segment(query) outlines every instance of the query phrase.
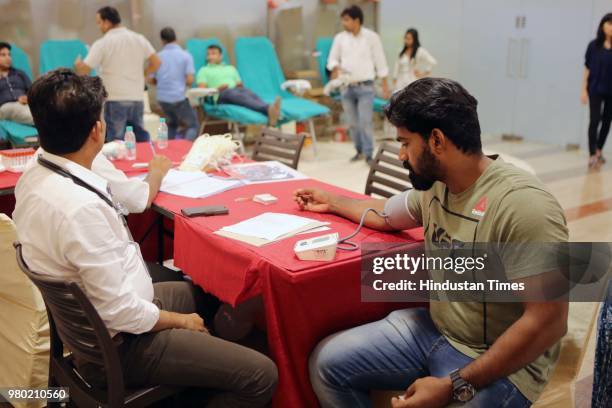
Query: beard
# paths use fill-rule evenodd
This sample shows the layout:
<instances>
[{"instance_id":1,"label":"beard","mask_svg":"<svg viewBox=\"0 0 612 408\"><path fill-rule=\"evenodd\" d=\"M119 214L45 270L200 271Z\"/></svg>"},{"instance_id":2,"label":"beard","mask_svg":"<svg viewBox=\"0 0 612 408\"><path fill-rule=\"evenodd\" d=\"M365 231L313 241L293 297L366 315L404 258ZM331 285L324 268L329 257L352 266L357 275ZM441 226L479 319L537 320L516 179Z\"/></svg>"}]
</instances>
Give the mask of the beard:
<instances>
[{"instance_id":1,"label":"beard","mask_svg":"<svg viewBox=\"0 0 612 408\"><path fill-rule=\"evenodd\" d=\"M427 146L423 151L422 155L417 160L416 167L418 171L414 169L408 161L403 161L403 166L409 170L409 179L414 189L422 191L429 190L438 179L439 181L440 167L439 161L433 155Z\"/></svg>"}]
</instances>

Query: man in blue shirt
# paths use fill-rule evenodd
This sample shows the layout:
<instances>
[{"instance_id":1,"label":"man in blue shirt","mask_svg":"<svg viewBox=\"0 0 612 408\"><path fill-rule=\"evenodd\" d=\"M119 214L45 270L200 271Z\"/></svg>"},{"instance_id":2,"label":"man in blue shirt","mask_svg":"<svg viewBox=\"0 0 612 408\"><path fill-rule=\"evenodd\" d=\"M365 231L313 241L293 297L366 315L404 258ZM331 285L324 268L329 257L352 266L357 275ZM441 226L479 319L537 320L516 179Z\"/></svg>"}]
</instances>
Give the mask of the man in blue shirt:
<instances>
[{"instance_id":1,"label":"man in blue shirt","mask_svg":"<svg viewBox=\"0 0 612 408\"><path fill-rule=\"evenodd\" d=\"M160 33L164 46L158 55L162 62L160 69L154 75L154 81L157 85L157 100L163 110L167 120L169 140L175 138L179 124L183 124L187 127L184 135L187 140L194 140L198 135L199 126L197 117L185 95L186 87L192 85L194 78L194 64L192 56L176 43L176 34L172 28L166 27Z\"/></svg>"},{"instance_id":2,"label":"man in blue shirt","mask_svg":"<svg viewBox=\"0 0 612 408\"><path fill-rule=\"evenodd\" d=\"M27 96L27 92L31 85L30 80L25 72L12 67L11 50L11 45L5 42L0 42L0 120L10 120L16 122L32 125L33 121L28 105Z\"/></svg>"}]
</instances>

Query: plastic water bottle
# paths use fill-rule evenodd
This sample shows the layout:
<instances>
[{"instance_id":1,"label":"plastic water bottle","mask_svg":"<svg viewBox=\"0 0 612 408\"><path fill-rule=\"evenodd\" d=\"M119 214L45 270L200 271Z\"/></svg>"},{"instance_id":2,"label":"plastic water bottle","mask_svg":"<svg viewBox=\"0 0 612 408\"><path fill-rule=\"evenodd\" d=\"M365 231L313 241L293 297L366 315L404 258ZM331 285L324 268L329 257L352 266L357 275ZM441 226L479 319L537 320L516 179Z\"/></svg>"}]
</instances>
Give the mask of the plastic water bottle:
<instances>
[{"instance_id":1,"label":"plastic water bottle","mask_svg":"<svg viewBox=\"0 0 612 408\"><path fill-rule=\"evenodd\" d=\"M159 149L164 149L168 147L168 128L166 124L165 118L160 118L160 121L159 126L157 130L157 145Z\"/></svg>"},{"instance_id":2,"label":"plastic water bottle","mask_svg":"<svg viewBox=\"0 0 612 408\"><path fill-rule=\"evenodd\" d=\"M127 150L127 157L126 155L127 160L136 160L136 137L132 126L127 126L125 136L124 135L125 146Z\"/></svg>"}]
</instances>

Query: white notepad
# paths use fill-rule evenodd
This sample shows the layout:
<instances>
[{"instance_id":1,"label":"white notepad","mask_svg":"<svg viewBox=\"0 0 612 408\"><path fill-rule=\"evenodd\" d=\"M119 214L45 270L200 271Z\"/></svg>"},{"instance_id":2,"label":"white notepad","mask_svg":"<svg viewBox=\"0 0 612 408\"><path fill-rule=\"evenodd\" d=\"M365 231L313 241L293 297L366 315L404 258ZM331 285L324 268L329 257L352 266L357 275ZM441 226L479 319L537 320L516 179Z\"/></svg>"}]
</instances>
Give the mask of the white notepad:
<instances>
[{"instance_id":1,"label":"white notepad","mask_svg":"<svg viewBox=\"0 0 612 408\"><path fill-rule=\"evenodd\" d=\"M160 191L170 194L192 198L201 198L210 196L243 185L240 180L218 178L220 177L209 176L203 172L188 172L171 169L164 178L160 187Z\"/></svg>"},{"instance_id":2,"label":"white notepad","mask_svg":"<svg viewBox=\"0 0 612 408\"><path fill-rule=\"evenodd\" d=\"M256 246L259 246L293 236L302 232L328 225L328 222L322 222L312 219L288 214L267 212L252 218L233 225L224 227L215 233L220 235L246 242Z\"/></svg>"}]
</instances>

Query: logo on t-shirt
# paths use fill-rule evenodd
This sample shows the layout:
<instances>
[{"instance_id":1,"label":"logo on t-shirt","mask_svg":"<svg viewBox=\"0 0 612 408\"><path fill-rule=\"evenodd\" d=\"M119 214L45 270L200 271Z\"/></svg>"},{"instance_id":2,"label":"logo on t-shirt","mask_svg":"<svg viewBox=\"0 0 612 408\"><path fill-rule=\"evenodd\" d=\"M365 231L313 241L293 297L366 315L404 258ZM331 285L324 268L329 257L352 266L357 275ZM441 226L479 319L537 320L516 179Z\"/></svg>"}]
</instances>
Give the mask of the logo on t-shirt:
<instances>
[{"instance_id":1,"label":"logo on t-shirt","mask_svg":"<svg viewBox=\"0 0 612 408\"><path fill-rule=\"evenodd\" d=\"M488 197L484 196L478 202L472 210L472 215L479 216L481 217L485 215L487 204L487 198Z\"/></svg>"}]
</instances>

